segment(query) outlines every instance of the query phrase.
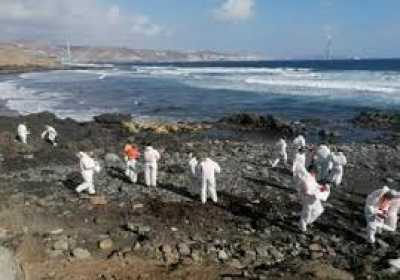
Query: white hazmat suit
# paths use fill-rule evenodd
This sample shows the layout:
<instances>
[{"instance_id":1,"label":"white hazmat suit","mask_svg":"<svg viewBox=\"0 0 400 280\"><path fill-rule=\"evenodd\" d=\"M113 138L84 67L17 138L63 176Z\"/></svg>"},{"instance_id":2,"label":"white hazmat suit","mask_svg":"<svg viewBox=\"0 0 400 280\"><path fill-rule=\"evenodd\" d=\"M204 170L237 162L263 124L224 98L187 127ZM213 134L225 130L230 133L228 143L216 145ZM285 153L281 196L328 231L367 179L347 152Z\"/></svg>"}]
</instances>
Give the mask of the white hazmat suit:
<instances>
[{"instance_id":1,"label":"white hazmat suit","mask_svg":"<svg viewBox=\"0 0 400 280\"><path fill-rule=\"evenodd\" d=\"M25 124L19 124L17 128L17 134L19 139L22 143L27 144L27 137L30 133Z\"/></svg>"},{"instance_id":2,"label":"white hazmat suit","mask_svg":"<svg viewBox=\"0 0 400 280\"><path fill-rule=\"evenodd\" d=\"M332 167L331 156L331 152L329 148L325 145L320 145L317 150L315 155L314 162L316 166L317 172L317 180L320 181L329 179L329 174Z\"/></svg>"},{"instance_id":3,"label":"white hazmat suit","mask_svg":"<svg viewBox=\"0 0 400 280\"><path fill-rule=\"evenodd\" d=\"M195 177L196 175L196 171L198 164L197 158L193 157L189 160L188 164L189 164L190 171L192 176Z\"/></svg>"},{"instance_id":4,"label":"white hazmat suit","mask_svg":"<svg viewBox=\"0 0 400 280\"><path fill-rule=\"evenodd\" d=\"M93 159L87 154L83 152L79 152L78 155L79 160L80 158L80 166L81 174L83 179L83 183L79 185L76 189L76 192L80 193L81 192L87 190L89 194L95 194L95 188L93 182L93 176L95 171L97 170L98 166L94 159Z\"/></svg>"},{"instance_id":5,"label":"white hazmat suit","mask_svg":"<svg viewBox=\"0 0 400 280\"><path fill-rule=\"evenodd\" d=\"M304 148L306 146L306 142L304 136L300 135L299 135L293 140L293 144L297 150L301 148Z\"/></svg>"},{"instance_id":6,"label":"white hazmat suit","mask_svg":"<svg viewBox=\"0 0 400 280\"><path fill-rule=\"evenodd\" d=\"M272 163L271 162L272 167L276 167L280 161L280 160L284 160L283 161L286 166L287 162L287 144L285 140L281 138L275 145L275 150L277 157Z\"/></svg>"},{"instance_id":7,"label":"white hazmat suit","mask_svg":"<svg viewBox=\"0 0 400 280\"><path fill-rule=\"evenodd\" d=\"M159 161L160 160L160 156L159 152L152 147L148 145L145 149L144 154L144 162L145 182L146 186L156 187L157 185L158 160Z\"/></svg>"},{"instance_id":8,"label":"white hazmat suit","mask_svg":"<svg viewBox=\"0 0 400 280\"><path fill-rule=\"evenodd\" d=\"M375 237L376 233L382 230L391 231L395 231L397 227L397 218L398 212L400 205L400 197L399 193L391 190L386 185L384 187L373 192L367 197L365 206L364 211L365 217L367 224L367 238L370 243L375 243ZM383 196L389 192L392 194L393 198L386 200L386 202L383 201Z\"/></svg>"},{"instance_id":9,"label":"white hazmat suit","mask_svg":"<svg viewBox=\"0 0 400 280\"><path fill-rule=\"evenodd\" d=\"M52 127L46 124L45 129L42 133L41 136L42 139L45 139L47 135L47 140L51 142L53 146L57 146L56 139L58 135L55 129Z\"/></svg>"},{"instance_id":10,"label":"white hazmat suit","mask_svg":"<svg viewBox=\"0 0 400 280\"><path fill-rule=\"evenodd\" d=\"M330 194L330 189L328 185L324 186L319 185L313 175L305 171L300 178L300 183L296 185L300 188L299 192L302 205L303 205L300 220L300 227L303 232L307 231L307 226L313 223L321 216L324 211L323 206L321 202L327 200Z\"/></svg>"},{"instance_id":11,"label":"white hazmat suit","mask_svg":"<svg viewBox=\"0 0 400 280\"><path fill-rule=\"evenodd\" d=\"M137 169L136 165L137 161L134 159L130 159L126 158L126 166L125 175L129 178L132 183L137 183L138 176L137 175Z\"/></svg>"},{"instance_id":12,"label":"white hazmat suit","mask_svg":"<svg viewBox=\"0 0 400 280\"><path fill-rule=\"evenodd\" d=\"M201 176L202 183L201 198L202 203L205 204L207 200L207 192L209 193L214 203L218 202L217 201L216 182L215 173L220 173L221 169L219 165L214 161L209 158L207 158L201 162L198 166L199 173Z\"/></svg>"},{"instance_id":13,"label":"white hazmat suit","mask_svg":"<svg viewBox=\"0 0 400 280\"><path fill-rule=\"evenodd\" d=\"M342 182L344 166L348 163L346 158L342 152L338 152L340 153L332 153L331 156L332 165L331 174L331 181L335 186L339 186Z\"/></svg>"},{"instance_id":14,"label":"white hazmat suit","mask_svg":"<svg viewBox=\"0 0 400 280\"><path fill-rule=\"evenodd\" d=\"M292 170L294 178L295 177L297 176L297 173L301 172L305 169L306 161L306 154L303 152L298 151L295 156L293 163Z\"/></svg>"}]
</instances>

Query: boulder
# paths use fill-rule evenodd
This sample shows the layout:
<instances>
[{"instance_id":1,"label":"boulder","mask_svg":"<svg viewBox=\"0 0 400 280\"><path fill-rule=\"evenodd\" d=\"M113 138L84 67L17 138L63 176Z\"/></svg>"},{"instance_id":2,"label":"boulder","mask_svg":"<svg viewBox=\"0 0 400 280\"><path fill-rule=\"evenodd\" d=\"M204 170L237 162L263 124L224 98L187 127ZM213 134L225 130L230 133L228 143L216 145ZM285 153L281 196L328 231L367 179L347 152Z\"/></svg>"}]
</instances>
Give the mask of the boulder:
<instances>
[{"instance_id":1,"label":"boulder","mask_svg":"<svg viewBox=\"0 0 400 280\"><path fill-rule=\"evenodd\" d=\"M254 127L258 127L260 128L265 126L266 124L266 119L262 116L252 113L238 113L240 114L235 114L224 118L220 121L222 122L229 123L242 126Z\"/></svg>"},{"instance_id":2,"label":"boulder","mask_svg":"<svg viewBox=\"0 0 400 280\"><path fill-rule=\"evenodd\" d=\"M66 178L63 183L64 183L65 186L71 189L74 189L83 182L83 179L81 174L80 173L75 171L76 172L72 172L68 174L67 174Z\"/></svg>"}]
</instances>

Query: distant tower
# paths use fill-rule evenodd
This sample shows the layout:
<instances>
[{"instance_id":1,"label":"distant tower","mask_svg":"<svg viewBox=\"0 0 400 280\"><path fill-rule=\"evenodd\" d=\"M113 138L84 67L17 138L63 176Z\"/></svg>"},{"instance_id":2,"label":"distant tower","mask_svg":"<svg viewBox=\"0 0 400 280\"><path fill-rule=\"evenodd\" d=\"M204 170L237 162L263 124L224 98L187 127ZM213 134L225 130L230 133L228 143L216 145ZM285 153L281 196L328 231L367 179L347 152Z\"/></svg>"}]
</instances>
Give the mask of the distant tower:
<instances>
[{"instance_id":1,"label":"distant tower","mask_svg":"<svg viewBox=\"0 0 400 280\"><path fill-rule=\"evenodd\" d=\"M67 51L66 56L67 56L66 59L68 63L71 63L72 62L71 51L70 47L70 43L71 42L67 41L67 48L66 53Z\"/></svg>"},{"instance_id":2,"label":"distant tower","mask_svg":"<svg viewBox=\"0 0 400 280\"><path fill-rule=\"evenodd\" d=\"M327 60L331 60L332 58L332 51L333 39L331 35L329 33L327 36L327 39L325 51L325 59Z\"/></svg>"}]
</instances>

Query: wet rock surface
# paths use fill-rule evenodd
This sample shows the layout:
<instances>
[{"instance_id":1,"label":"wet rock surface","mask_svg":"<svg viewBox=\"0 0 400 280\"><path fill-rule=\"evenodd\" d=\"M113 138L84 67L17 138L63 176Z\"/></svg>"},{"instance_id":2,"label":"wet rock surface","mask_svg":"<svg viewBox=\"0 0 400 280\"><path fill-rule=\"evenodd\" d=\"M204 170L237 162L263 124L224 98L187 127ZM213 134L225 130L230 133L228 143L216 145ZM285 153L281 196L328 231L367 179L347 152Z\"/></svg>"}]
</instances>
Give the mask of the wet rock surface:
<instances>
[{"instance_id":1,"label":"wet rock surface","mask_svg":"<svg viewBox=\"0 0 400 280\"><path fill-rule=\"evenodd\" d=\"M271 115L264 116L251 113L241 113L228 116L220 120L220 123L224 123L234 125L241 127L245 129L256 129L263 130L275 133L282 135L286 135L290 136L303 131L303 128L299 126L292 122L287 121L278 118Z\"/></svg>"},{"instance_id":2,"label":"wet rock surface","mask_svg":"<svg viewBox=\"0 0 400 280\"><path fill-rule=\"evenodd\" d=\"M382 129L383 128L400 128L400 113L398 112L372 112L368 111L366 112L362 112L352 120L352 122L358 125L366 127L370 127Z\"/></svg>"},{"instance_id":3,"label":"wet rock surface","mask_svg":"<svg viewBox=\"0 0 400 280\"><path fill-rule=\"evenodd\" d=\"M400 180L400 144L375 144L359 143L330 145L344 151L349 163L345 169L343 186L333 190L322 217L304 234L297 228L301 207L292 184L290 168L282 166L271 170L269 163L276 133L266 134L265 141L233 134L227 139L224 134L188 133L183 132L160 134L147 130L129 132L120 124L107 122L78 123L72 120L58 120L53 115L46 113L14 118L0 118L0 150L3 160L0 164L0 242L19 253L24 270L34 279L242 279L379 279L382 275L397 276L387 273L388 260L399 258L400 236L396 233L378 235L379 241L375 246L368 245L364 238L363 204L367 193L386 184L396 189ZM121 150L127 141L132 141L142 149L144 144L149 142L161 152L162 158L159 164L159 187L151 190L143 185L143 167L139 164L139 183L133 184L125 178ZM200 181L190 176L187 161L191 152L207 154L221 165L223 171L217 179L218 203L200 204ZM95 176L96 196L77 195L73 190L81 181L76 153L81 149L92 152L104 169ZM41 140L38 136L46 123L53 125L60 134L59 145L55 148ZM26 146L13 140L15 128L20 121L25 121L32 133ZM153 270L137 270L140 264ZM294 152L290 147L289 159L293 158ZM33 154L33 158L25 158L26 154Z\"/></svg>"}]
</instances>

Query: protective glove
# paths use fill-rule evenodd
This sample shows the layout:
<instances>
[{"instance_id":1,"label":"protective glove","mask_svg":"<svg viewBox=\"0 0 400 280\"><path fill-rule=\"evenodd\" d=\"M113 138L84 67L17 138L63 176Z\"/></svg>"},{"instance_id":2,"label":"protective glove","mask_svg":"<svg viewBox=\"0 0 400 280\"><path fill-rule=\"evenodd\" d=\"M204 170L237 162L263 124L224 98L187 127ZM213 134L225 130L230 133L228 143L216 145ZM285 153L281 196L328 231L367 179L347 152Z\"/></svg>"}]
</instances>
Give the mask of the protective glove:
<instances>
[{"instance_id":1,"label":"protective glove","mask_svg":"<svg viewBox=\"0 0 400 280\"><path fill-rule=\"evenodd\" d=\"M322 185L320 188L320 191L323 192L328 191L328 187L326 185Z\"/></svg>"}]
</instances>

